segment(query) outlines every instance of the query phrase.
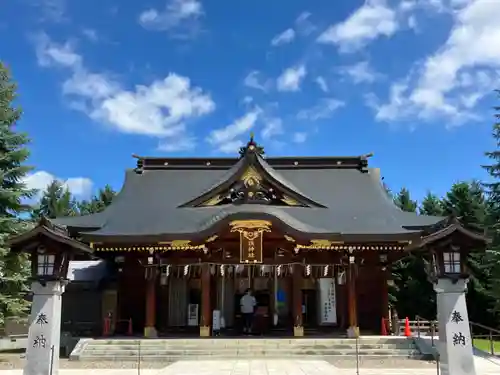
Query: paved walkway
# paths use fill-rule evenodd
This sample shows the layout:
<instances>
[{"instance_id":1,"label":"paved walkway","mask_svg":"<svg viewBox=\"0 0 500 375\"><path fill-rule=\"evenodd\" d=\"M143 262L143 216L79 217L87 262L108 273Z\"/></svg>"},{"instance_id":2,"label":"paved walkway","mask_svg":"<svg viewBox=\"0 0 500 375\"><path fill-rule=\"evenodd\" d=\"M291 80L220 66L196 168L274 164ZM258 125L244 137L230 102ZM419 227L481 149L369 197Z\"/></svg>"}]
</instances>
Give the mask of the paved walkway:
<instances>
[{"instance_id":1,"label":"paved walkway","mask_svg":"<svg viewBox=\"0 0 500 375\"><path fill-rule=\"evenodd\" d=\"M292 359L282 360L271 359L267 360L222 360L200 361L179 361L161 370L141 370L141 375L356 375L356 369L341 369L321 360L296 360ZM401 369L375 369L361 368L358 375L436 375L436 369L413 369L409 368ZM93 370L83 369L63 369L59 371L59 375L138 375L137 369ZM477 375L500 375L500 365L481 358L475 358ZM1 370L0 375L22 375L22 370Z\"/></svg>"}]
</instances>

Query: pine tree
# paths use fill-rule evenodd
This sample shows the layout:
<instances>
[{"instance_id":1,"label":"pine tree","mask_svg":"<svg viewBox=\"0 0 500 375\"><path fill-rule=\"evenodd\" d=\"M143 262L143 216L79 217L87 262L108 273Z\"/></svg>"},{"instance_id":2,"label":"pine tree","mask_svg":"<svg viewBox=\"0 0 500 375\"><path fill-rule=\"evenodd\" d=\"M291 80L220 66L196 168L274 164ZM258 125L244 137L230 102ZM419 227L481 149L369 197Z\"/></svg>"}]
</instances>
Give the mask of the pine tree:
<instances>
[{"instance_id":1,"label":"pine tree","mask_svg":"<svg viewBox=\"0 0 500 375\"><path fill-rule=\"evenodd\" d=\"M424 260L421 256L412 254L395 263L392 269L392 274L395 282L395 286L391 288L391 294L390 298L398 312L399 316L406 316L413 318L418 315L424 318L430 319L435 316L435 294L432 286L428 280L425 267ZM394 198L394 203L402 210L408 212L417 212L418 202L412 199L408 189L402 188Z\"/></svg>"},{"instance_id":2,"label":"pine tree","mask_svg":"<svg viewBox=\"0 0 500 375\"><path fill-rule=\"evenodd\" d=\"M37 219L43 216L49 218L53 218L69 216L75 216L78 214L77 203L71 193L64 184L57 180L53 180L47 187L45 191L43 191L42 196L38 205L34 210L33 217Z\"/></svg>"},{"instance_id":3,"label":"pine tree","mask_svg":"<svg viewBox=\"0 0 500 375\"><path fill-rule=\"evenodd\" d=\"M410 193L406 188L402 188L399 192L399 193L395 195L394 200L395 203L401 210L409 212L416 212L417 206L417 202L411 199L410 194Z\"/></svg>"},{"instance_id":4,"label":"pine tree","mask_svg":"<svg viewBox=\"0 0 500 375\"><path fill-rule=\"evenodd\" d=\"M419 212L421 215L438 216L444 216L442 201L435 195L430 192L428 192L424 198L419 208Z\"/></svg>"},{"instance_id":5,"label":"pine tree","mask_svg":"<svg viewBox=\"0 0 500 375\"><path fill-rule=\"evenodd\" d=\"M6 239L27 229L27 224L19 216L30 211L30 207L24 204L23 201L32 197L35 192L26 188L23 179L32 169L24 164L28 158L30 152L25 146L30 142L25 134L17 132L15 128L21 116L21 109L14 106L14 102L16 98L16 85L11 79L10 74L6 66L0 61L0 148L1 152L0 161L0 285L0 326L4 324L6 318L20 319L24 317L27 311L28 304L24 297L27 290L27 281L29 274L29 263L26 256L11 253L5 245Z\"/></svg>"},{"instance_id":6,"label":"pine tree","mask_svg":"<svg viewBox=\"0 0 500 375\"><path fill-rule=\"evenodd\" d=\"M490 180L482 184L486 188L487 201L487 214L485 222L488 229L488 233L493 240L485 258L488 263L492 265L490 269L490 276L488 292L492 300L492 311L498 316L500 316L500 105L494 106L494 116L495 120L492 131L492 136L495 141L496 146L495 150L484 153L490 160L492 164L483 165L483 168L487 171L490 176ZM498 99L500 99L500 90L497 90Z\"/></svg>"},{"instance_id":7,"label":"pine tree","mask_svg":"<svg viewBox=\"0 0 500 375\"><path fill-rule=\"evenodd\" d=\"M100 189L98 193L88 201L85 200L78 203L78 208L80 215L84 215L101 212L102 211L111 204L113 200L117 193L112 189L110 185L106 185L103 189Z\"/></svg>"}]
</instances>

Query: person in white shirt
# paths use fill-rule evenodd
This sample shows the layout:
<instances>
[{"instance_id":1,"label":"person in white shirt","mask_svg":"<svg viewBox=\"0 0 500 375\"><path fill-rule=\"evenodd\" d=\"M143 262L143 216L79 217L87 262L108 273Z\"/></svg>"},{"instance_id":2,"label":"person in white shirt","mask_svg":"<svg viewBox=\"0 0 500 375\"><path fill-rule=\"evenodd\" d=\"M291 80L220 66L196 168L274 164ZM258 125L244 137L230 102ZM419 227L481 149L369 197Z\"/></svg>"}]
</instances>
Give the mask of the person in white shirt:
<instances>
[{"instance_id":1,"label":"person in white shirt","mask_svg":"<svg viewBox=\"0 0 500 375\"><path fill-rule=\"evenodd\" d=\"M243 333L251 333L254 313L256 305L256 299L252 294L251 289L247 289L245 293L240 300L240 306L241 312L243 316L244 322Z\"/></svg>"}]
</instances>

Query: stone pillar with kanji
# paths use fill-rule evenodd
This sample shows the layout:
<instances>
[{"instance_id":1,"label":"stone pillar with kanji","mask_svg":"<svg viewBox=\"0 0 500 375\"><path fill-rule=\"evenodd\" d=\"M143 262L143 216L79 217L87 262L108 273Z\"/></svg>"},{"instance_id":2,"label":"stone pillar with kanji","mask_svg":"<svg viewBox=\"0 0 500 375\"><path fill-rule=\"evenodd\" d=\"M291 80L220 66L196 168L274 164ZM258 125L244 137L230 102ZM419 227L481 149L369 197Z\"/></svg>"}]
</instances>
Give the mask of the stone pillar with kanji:
<instances>
[{"instance_id":1,"label":"stone pillar with kanji","mask_svg":"<svg viewBox=\"0 0 500 375\"><path fill-rule=\"evenodd\" d=\"M66 281L59 280L55 281L40 282L36 281L32 283L31 291L33 292L33 298L29 323L29 329L27 346L26 351L26 363L23 371L23 375L57 375L59 367L61 320L62 295L65 291Z\"/></svg>"}]
</instances>

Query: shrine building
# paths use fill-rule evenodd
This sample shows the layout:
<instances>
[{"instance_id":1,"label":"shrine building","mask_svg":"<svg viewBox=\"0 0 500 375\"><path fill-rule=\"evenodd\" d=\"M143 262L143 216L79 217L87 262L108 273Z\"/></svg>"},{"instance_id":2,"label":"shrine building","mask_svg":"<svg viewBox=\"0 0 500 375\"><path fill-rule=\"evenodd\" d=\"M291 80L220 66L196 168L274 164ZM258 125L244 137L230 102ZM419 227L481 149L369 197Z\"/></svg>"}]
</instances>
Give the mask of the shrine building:
<instances>
[{"instance_id":1,"label":"shrine building","mask_svg":"<svg viewBox=\"0 0 500 375\"><path fill-rule=\"evenodd\" d=\"M457 219L421 215L400 210L384 188L379 169L368 167L369 155L348 157L263 157L252 136L239 158L193 158L137 157L137 167L126 171L123 187L111 204L102 212L91 215L42 220L36 228L12 240L12 248L32 248L34 275L51 274L58 263L47 252L49 248L66 247L77 249L80 254L69 263L68 277L70 282L63 296L62 330L77 330L77 326L88 326L92 334L119 335L131 333L148 337L167 337L171 335L231 335L241 332L240 297L250 287L257 301L254 321L255 331L264 334L306 336L321 332L380 334L382 320L389 318L388 286L391 282L390 265L413 251L428 251L439 248L445 273L459 275L466 272L462 260L476 244L484 242L484 237L462 226Z\"/></svg>"}]
</instances>

